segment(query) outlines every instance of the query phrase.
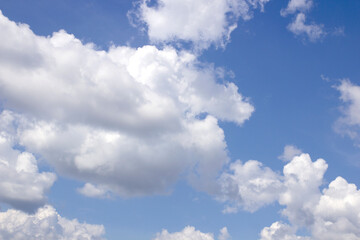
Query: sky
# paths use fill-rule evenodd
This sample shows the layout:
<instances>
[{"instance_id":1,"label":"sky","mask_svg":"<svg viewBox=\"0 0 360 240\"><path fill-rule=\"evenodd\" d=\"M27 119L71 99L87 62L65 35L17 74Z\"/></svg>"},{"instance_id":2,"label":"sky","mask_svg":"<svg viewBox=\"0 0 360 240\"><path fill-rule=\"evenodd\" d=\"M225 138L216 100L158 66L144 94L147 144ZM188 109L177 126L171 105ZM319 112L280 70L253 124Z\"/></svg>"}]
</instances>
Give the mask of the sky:
<instances>
[{"instance_id":1,"label":"sky","mask_svg":"<svg viewBox=\"0 0 360 240\"><path fill-rule=\"evenodd\" d=\"M0 0L0 239L219 240L317 240L360 239L360 26L360 2L356 0L126 0L34 0Z\"/></svg>"}]
</instances>

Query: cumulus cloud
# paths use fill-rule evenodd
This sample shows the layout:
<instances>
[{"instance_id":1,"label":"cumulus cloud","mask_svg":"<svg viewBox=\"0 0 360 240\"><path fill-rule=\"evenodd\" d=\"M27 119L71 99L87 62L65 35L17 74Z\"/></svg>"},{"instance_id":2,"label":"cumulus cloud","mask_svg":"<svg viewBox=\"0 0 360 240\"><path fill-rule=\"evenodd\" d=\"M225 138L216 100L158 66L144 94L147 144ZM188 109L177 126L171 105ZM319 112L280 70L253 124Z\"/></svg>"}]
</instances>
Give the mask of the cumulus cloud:
<instances>
[{"instance_id":1,"label":"cumulus cloud","mask_svg":"<svg viewBox=\"0 0 360 240\"><path fill-rule=\"evenodd\" d=\"M360 145L360 86L354 84L346 79L341 81L340 85L336 86L336 88L340 93L340 99L344 104L341 109L343 116L338 119L335 125L335 130L341 134L345 134L352 138L359 147Z\"/></svg>"},{"instance_id":2,"label":"cumulus cloud","mask_svg":"<svg viewBox=\"0 0 360 240\"><path fill-rule=\"evenodd\" d=\"M307 24L305 23L306 19L306 17L304 13L298 13L296 17L293 22L288 25L288 30L295 34L297 36L307 36L310 41L314 42L322 38L322 37L326 35L326 33L323 28L323 24L317 24L313 23L311 24Z\"/></svg>"},{"instance_id":3,"label":"cumulus cloud","mask_svg":"<svg viewBox=\"0 0 360 240\"><path fill-rule=\"evenodd\" d=\"M279 195L279 203L287 207L281 212L292 222L299 226L306 226L312 224L314 221L313 216L314 206L319 200L321 194L319 188L323 183L323 177L328 166L324 159L318 159L313 162L308 154L302 154L299 156L294 157L292 161L285 165L283 170L285 190Z\"/></svg>"},{"instance_id":4,"label":"cumulus cloud","mask_svg":"<svg viewBox=\"0 0 360 240\"><path fill-rule=\"evenodd\" d=\"M67 240L77 239L86 240L98 240L105 239L101 237L106 233L102 225L94 225L83 223L79 223L77 219L69 220L60 216L52 206L46 205L45 207L39 208L35 214L28 214L18 210L10 209L5 212L0 212L0 238L4 239L21 240L25 239L34 240L60 239Z\"/></svg>"},{"instance_id":5,"label":"cumulus cloud","mask_svg":"<svg viewBox=\"0 0 360 240\"><path fill-rule=\"evenodd\" d=\"M224 172L218 180L221 190L216 196L217 199L228 204L224 210L225 213L231 213L236 212L240 209L252 212L257 210L262 207L277 201L281 204L287 207L281 212L292 221L300 225L305 225L309 222L313 221L311 213L313 209L311 208L320 197L320 192L319 188L322 183L324 174L327 168L327 164L323 159L319 159L313 162L308 154L302 154L294 157L291 161L284 166L283 175L275 172L269 168L263 166L261 162L250 160L244 163L237 161L231 164L228 172Z\"/></svg>"},{"instance_id":6,"label":"cumulus cloud","mask_svg":"<svg viewBox=\"0 0 360 240\"><path fill-rule=\"evenodd\" d=\"M261 232L261 239L259 240L310 240L310 238L309 237L305 237L297 236L296 233L297 229L294 227L290 226L290 225L279 222L275 222L269 227L265 227Z\"/></svg>"},{"instance_id":7,"label":"cumulus cloud","mask_svg":"<svg viewBox=\"0 0 360 240\"><path fill-rule=\"evenodd\" d=\"M360 239L360 192L355 184L350 184L343 177L338 177L329 184L327 188L321 189L325 181L324 176L328 166L324 159L319 159L312 161L309 154L303 153L296 156L284 166L282 175L279 174L264 166L260 162L252 160L244 163L238 161L230 165L230 171L223 173L219 179L219 183L222 191L216 196L218 200L223 201L228 204L224 212L235 212L241 209L248 211L254 211L273 202L277 202L284 207L281 211L281 215L287 219L289 223L275 222L269 227L265 227L261 232L261 240L311 240ZM304 236L296 235L299 229L307 230L309 234Z\"/></svg>"},{"instance_id":8,"label":"cumulus cloud","mask_svg":"<svg viewBox=\"0 0 360 240\"><path fill-rule=\"evenodd\" d=\"M180 40L187 42L192 42L196 47L201 49L206 48L213 44L216 46L223 46L229 41L231 32L237 27L237 22L240 17L248 21L252 16L252 9L260 8L262 12L264 9L264 5L271 0L199 0L195 1L187 0L157 0L155 4L151 1L147 0L140 0L138 4L137 8L130 14L132 21L145 24L151 41L156 43L161 42L167 43Z\"/></svg>"},{"instance_id":9,"label":"cumulus cloud","mask_svg":"<svg viewBox=\"0 0 360 240\"><path fill-rule=\"evenodd\" d=\"M157 234L156 238L152 239L155 240L185 240L183 239L190 240L214 240L214 235L211 233L203 233L191 226L187 226L180 232L170 233L166 230L162 230L162 232ZM226 227L225 227L220 230L219 240L228 240L230 236L228 232Z\"/></svg>"},{"instance_id":10,"label":"cumulus cloud","mask_svg":"<svg viewBox=\"0 0 360 240\"><path fill-rule=\"evenodd\" d=\"M287 162L293 159L293 157L294 157L301 154L303 152L295 146L293 145L286 145L284 148L284 150L283 154L278 157L280 159L286 162Z\"/></svg>"},{"instance_id":11,"label":"cumulus cloud","mask_svg":"<svg viewBox=\"0 0 360 240\"><path fill-rule=\"evenodd\" d=\"M11 134L13 130L12 121L12 116L6 111L0 114L0 201L11 205L16 208L28 211L32 211L45 203L46 199L45 194L53 184L56 178L55 174L48 172L39 172L36 158L30 153L26 151L21 151L15 148L15 143L12 138Z\"/></svg>"},{"instance_id":12,"label":"cumulus cloud","mask_svg":"<svg viewBox=\"0 0 360 240\"><path fill-rule=\"evenodd\" d=\"M255 108L240 94L236 85L223 79L218 79L214 67L197 61L193 54L168 48L160 50L153 46L146 46L136 49L128 47L112 47L107 51L99 51L91 44L83 44L71 34L61 31L47 37L36 36L25 24L16 24L0 14L0 30L5 38L0 43L0 96L6 113L12 116L14 129L11 135L15 143L23 147L29 152L37 154L53 166L60 174L81 180L92 185L86 185L80 192L92 196L100 196L104 189L125 197L166 192L182 173L188 175L194 185L205 190L214 191L211 179L215 179L219 171L228 160L223 130L218 126L218 120L234 122L240 125L250 117Z\"/></svg>"},{"instance_id":13,"label":"cumulus cloud","mask_svg":"<svg viewBox=\"0 0 360 240\"><path fill-rule=\"evenodd\" d=\"M229 166L230 171L222 174L219 180L219 184L221 185L221 193L218 197L218 199L224 202L228 202L229 204L224 210L225 213L230 213L237 212L239 208L252 212L256 211L261 207L276 201L282 188L282 183L279 175L274 172L269 168L265 167L259 162L251 159L243 164L241 161L237 161Z\"/></svg>"},{"instance_id":14,"label":"cumulus cloud","mask_svg":"<svg viewBox=\"0 0 360 240\"><path fill-rule=\"evenodd\" d=\"M293 226L276 222L269 227L264 228L261 233L262 240L278 239L281 240L303 239L320 240L335 240L339 239L360 240L360 192L355 184L349 184L346 180L341 177L338 177L329 184L328 188L325 188L322 193L317 199L317 201L310 201L310 204L303 199L304 204L308 204L312 211L307 211L313 220L306 225L307 229L309 229L311 236L297 236L296 231L299 226L294 219L289 219Z\"/></svg>"},{"instance_id":15,"label":"cumulus cloud","mask_svg":"<svg viewBox=\"0 0 360 240\"><path fill-rule=\"evenodd\" d=\"M328 188L323 190L323 193L315 208L314 214L315 222L311 227L315 239L327 240L344 239L360 239L360 192L355 184L349 184L346 180L341 177L338 177L330 183Z\"/></svg>"}]
</instances>

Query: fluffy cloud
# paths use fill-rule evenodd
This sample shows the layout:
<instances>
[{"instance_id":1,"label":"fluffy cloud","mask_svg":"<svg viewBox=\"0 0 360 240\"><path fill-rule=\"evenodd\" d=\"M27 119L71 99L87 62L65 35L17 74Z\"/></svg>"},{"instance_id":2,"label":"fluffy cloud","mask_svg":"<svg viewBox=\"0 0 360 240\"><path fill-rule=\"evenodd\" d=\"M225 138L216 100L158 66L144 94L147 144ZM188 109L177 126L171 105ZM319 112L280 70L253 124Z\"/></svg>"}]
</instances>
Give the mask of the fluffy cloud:
<instances>
[{"instance_id":1,"label":"fluffy cloud","mask_svg":"<svg viewBox=\"0 0 360 240\"><path fill-rule=\"evenodd\" d=\"M323 25L315 24L307 24L305 23L306 19L306 17L304 13L298 13L296 17L293 22L288 25L288 30L295 34L295 35L300 36L306 35L310 41L314 42L320 39L324 36L326 35L326 34L323 29Z\"/></svg>"},{"instance_id":2,"label":"fluffy cloud","mask_svg":"<svg viewBox=\"0 0 360 240\"><path fill-rule=\"evenodd\" d=\"M30 215L20 211L12 209L8 210L5 212L0 212L0 239L6 239L21 240L25 239L34 240L60 239L67 240L75 239L88 240L100 240L105 233L104 227L101 225L94 225L83 223L79 223L77 219L69 220L60 216L52 206L47 205L38 209L36 213Z\"/></svg>"},{"instance_id":3,"label":"fluffy cloud","mask_svg":"<svg viewBox=\"0 0 360 240\"><path fill-rule=\"evenodd\" d=\"M164 230L160 233L157 234L156 238L152 239L155 240L214 240L214 235L211 233L203 233L191 226L187 226L180 232L170 233L166 230ZM224 228L220 230L219 240L228 240L230 236L228 232L226 227L224 227Z\"/></svg>"},{"instance_id":4,"label":"fluffy cloud","mask_svg":"<svg viewBox=\"0 0 360 240\"><path fill-rule=\"evenodd\" d=\"M324 189L323 192L316 201L307 202L307 200L303 198L303 205L307 204L313 211L308 211L308 215L311 215L312 221L307 223L306 227L310 230L311 236L307 237L297 236L296 231L299 226L296 220L292 219L293 226L288 225L277 222L274 223L269 227L264 228L261 233L262 240L269 240L273 239L286 240L301 239L326 240L335 240L339 239L360 240L360 193L355 184L349 184L346 180L341 177L338 177L330 183L328 188Z\"/></svg>"},{"instance_id":5,"label":"fluffy cloud","mask_svg":"<svg viewBox=\"0 0 360 240\"><path fill-rule=\"evenodd\" d=\"M297 12L297 11L304 12L305 12L311 9L313 5L313 0L290 0L288 4L287 8L281 10L281 15L284 16L285 16L289 14L293 14Z\"/></svg>"},{"instance_id":6,"label":"fluffy cloud","mask_svg":"<svg viewBox=\"0 0 360 240\"><path fill-rule=\"evenodd\" d=\"M283 154L278 157L280 159L286 162L287 162L293 159L293 157L294 157L301 154L303 152L295 146L291 145L287 145L284 147L284 151Z\"/></svg>"},{"instance_id":7,"label":"fluffy cloud","mask_svg":"<svg viewBox=\"0 0 360 240\"><path fill-rule=\"evenodd\" d=\"M12 116L7 113L9 112L4 112L0 114L0 202L4 202L13 206L14 207L27 211L32 211L46 202L45 194L53 184L56 178L55 174L48 172L39 172L36 159L31 153L24 151L17 150L15 147L15 143L11 137L11 133L13 129L11 125L12 121Z\"/></svg>"},{"instance_id":8,"label":"fluffy cloud","mask_svg":"<svg viewBox=\"0 0 360 240\"><path fill-rule=\"evenodd\" d=\"M261 232L261 240L310 240L310 238L309 237L305 237L297 236L296 233L296 228L286 224L279 222L275 222L269 227L265 227Z\"/></svg>"},{"instance_id":9,"label":"fluffy cloud","mask_svg":"<svg viewBox=\"0 0 360 240\"><path fill-rule=\"evenodd\" d=\"M330 183L328 188L323 190L323 193L314 211L315 222L312 226L312 231L315 239L328 240L343 239L356 240L360 240L360 190L357 190L356 184L349 184L346 180L341 177L338 177Z\"/></svg>"},{"instance_id":10,"label":"fluffy cloud","mask_svg":"<svg viewBox=\"0 0 360 240\"><path fill-rule=\"evenodd\" d=\"M239 161L231 164L229 173L223 173L219 179L219 183L221 186L221 193L218 197L219 200L230 203L225 209L224 212L228 213L235 212L240 208L252 212L267 204L273 203L277 199L282 188L282 183L280 180L280 176L267 167L263 167L261 163L257 161L251 160L243 164Z\"/></svg>"},{"instance_id":11,"label":"fluffy cloud","mask_svg":"<svg viewBox=\"0 0 360 240\"><path fill-rule=\"evenodd\" d=\"M222 167L228 160L223 130L218 126L218 120L230 121L240 125L250 117L254 109L247 99L240 95L235 85L223 79L216 79L216 68L198 62L193 54L177 51L171 48L160 50L153 46L147 46L137 49L126 47L113 47L106 51L99 51L91 44L84 45L72 35L62 31L47 37L36 36L27 25L16 24L0 14L0 30L5 37L0 43L0 95L6 114L11 115L15 128L11 135L15 143L25 148L29 152L36 153L52 165L60 174L82 180L93 185L86 185L79 191L88 196L99 197L105 191L111 191L123 196L134 196L166 192L181 174L187 173L193 184L202 189L212 191L214 186L211 180L215 178Z\"/></svg>"},{"instance_id":12,"label":"fluffy cloud","mask_svg":"<svg viewBox=\"0 0 360 240\"><path fill-rule=\"evenodd\" d=\"M289 224L279 222L275 222L269 227L265 227L261 232L261 240L328 240L343 239L360 240L360 192L355 184L351 184L341 177L338 177L329 184L327 188L320 190L324 182L324 175L328 166L324 159L318 159L313 162L308 154L303 153L295 157L284 166L282 175L276 173L269 168L263 167L261 163L253 160L248 161L244 164L238 161L230 165L230 171L222 174L219 181L222 191L217 196L218 199L230 204L225 210L225 212L235 212L240 208L249 211L254 211L265 205L269 204L276 201L285 208L281 212L283 217L287 218ZM309 232L309 236L297 236L297 229L307 229Z\"/></svg>"},{"instance_id":13,"label":"fluffy cloud","mask_svg":"<svg viewBox=\"0 0 360 240\"><path fill-rule=\"evenodd\" d=\"M196 48L206 48L213 44L217 46L223 46L229 41L231 32L235 29L238 18L241 17L245 20L252 18L252 9L260 8L263 12L264 6L269 0L200 0L195 1L187 0L159 0L154 3L148 0L142 0L138 2L138 8L132 12L132 19L146 24L150 40L154 42L169 42L181 40L188 42L192 42Z\"/></svg>"},{"instance_id":14,"label":"fluffy cloud","mask_svg":"<svg viewBox=\"0 0 360 240\"><path fill-rule=\"evenodd\" d=\"M238 211L239 208L252 212L257 210L262 207L277 201L281 204L286 206L282 213L292 221L300 225L305 225L309 222L313 221L311 213L313 209L314 202L317 202L320 197L319 187L322 183L324 174L327 168L327 164L323 159L319 159L313 162L308 154L302 154L294 157L289 163L284 166L283 175L281 175L264 166L260 162L253 160L248 161L243 164L241 161L237 161L229 166L229 172L224 172L218 180L221 190L216 196L219 200L230 204L225 208L224 212L229 213Z\"/></svg>"},{"instance_id":15,"label":"fluffy cloud","mask_svg":"<svg viewBox=\"0 0 360 240\"><path fill-rule=\"evenodd\" d=\"M348 80L342 80L340 85L336 86L336 89L341 93L340 98L344 104L341 109L343 114L342 118L339 118L334 128L340 133L345 134L349 136L354 139L356 144L360 145L360 86L356 85L352 83Z\"/></svg>"},{"instance_id":16,"label":"fluffy cloud","mask_svg":"<svg viewBox=\"0 0 360 240\"><path fill-rule=\"evenodd\" d=\"M328 166L323 159L318 159L313 162L308 154L302 154L299 156L294 157L292 161L285 165L283 170L284 178L284 190L279 197L279 203L287 207L281 212L292 222L299 226L308 226L314 222L313 215L314 207L319 200L321 194L319 188L323 183L323 177Z\"/></svg>"}]
</instances>

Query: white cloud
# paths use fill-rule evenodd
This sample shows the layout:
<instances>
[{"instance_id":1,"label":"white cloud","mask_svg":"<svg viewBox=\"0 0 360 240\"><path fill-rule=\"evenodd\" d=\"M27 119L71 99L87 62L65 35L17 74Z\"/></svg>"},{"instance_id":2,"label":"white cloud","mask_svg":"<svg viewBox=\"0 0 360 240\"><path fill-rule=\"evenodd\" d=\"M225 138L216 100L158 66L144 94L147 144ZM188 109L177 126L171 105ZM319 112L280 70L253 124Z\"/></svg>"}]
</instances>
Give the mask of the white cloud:
<instances>
[{"instance_id":1,"label":"white cloud","mask_svg":"<svg viewBox=\"0 0 360 240\"><path fill-rule=\"evenodd\" d=\"M346 239L353 240L360 240L360 190L357 190L356 184L349 184L346 180L341 177L338 177L330 183L328 188L323 190L323 193L314 211L315 222L312 228L313 235L315 239L326 240Z\"/></svg>"},{"instance_id":2,"label":"white cloud","mask_svg":"<svg viewBox=\"0 0 360 240\"><path fill-rule=\"evenodd\" d=\"M216 197L220 200L230 204L225 210L225 212L235 212L240 208L249 211L254 211L263 206L277 201L280 205L284 206L281 212L284 217L286 217L290 224L286 224L279 222L275 222L269 227L265 227L261 233L261 240L324 240L347 239L360 240L360 193L355 184L349 184L345 179L338 177L328 185L321 193L320 189L324 182L324 175L328 166L324 159L318 159L313 162L308 154L303 153L295 157L283 167L283 176L265 167L259 162L251 160L243 164L239 161L230 165L230 172L221 174L223 175L218 180L222 190ZM296 235L298 229L308 229L311 236L300 236Z\"/></svg>"},{"instance_id":3,"label":"white cloud","mask_svg":"<svg viewBox=\"0 0 360 240\"><path fill-rule=\"evenodd\" d=\"M313 6L313 0L289 0L288 6L280 11L281 16L285 17L291 14L291 15L296 14L296 16L293 20L287 27L287 29L297 36L304 37L308 38L310 42L315 42L322 39L327 33L326 33L322 24L316 24L314 23L310 24L306 24L306 17L305 13L309 11Z\"/></svg>"},{"instance_id":4,"label":"white cloud","mask_svg":"<svg viewBox=\"0 0 360 240\"><path fill-rule=\"evenodd\" d=\"M264 166L260 162L253 160L248 161L243 164L239 161L232 163L229 168L230 171L222 174L218 180L221 191L216 194L217 199L228 204L224 211L226 213L237 212L239 208L252 212L257 210L262 207L277 201L282 205L287 207L281 212L292 221L300 225L307 225L314 220L311 214L314 205L320 197L320 192L319 188L322 183L324 174L327 168L327 164L323 159L319 159L313 162L308 154L303 154L294 157L291 161L284 166L283 175L281 175Z\"/></svg>"},{"instance_id":5,"label":"white cloud","mask_svg":"<svg viewBox=\"0 0 360 240\"><path fill-rule=\"evenodd\" d=\"M313 223L313 213L315 204L318 202L321 194L319 188L323 183L323 177L328 166L323 159L318 159L313 162L308 154L302 154L299 156L294 157L292 161L285 165L283 170L285 191L280 194L279 199L279 203L287 207L281 212L292 222L299 226L307 226Z\"/></svg>"},{"instance_id":6,"label":"white cloud","mask_svg":"<svg viewBox=\"0 0 360 240\"><path fill-rule=\"evenodd\" d=\"M313 162L308 154L302 154L299 156L295 156L288 164L284 166L283 175L283 187L278 197L278 203L286 207L282 210L282 214L289 220L290 225L279 222L275 222L269 227L265 227L261 233L261 240L306 240L304 239L323 240L348 239L356 240L360 240L360 192L355 184L349 184L343 177L338 177L333 181L321 193L320 188L324 181L323 177L327 168L327 164L323 159L319 159ZM299 236L295 233L301 228L309 229L309 236Z\"/></svg>"},{"instance_id":7,"label":"white cloud","mask_svg":"<svg viewBox=\"0 0 360 240\"><path fill-rule=\"evenodd\" d=\"M237 212L239 208L251 212L255 211L264 206L277 201L282 205L287 207L281 212L293 222L299 225L307 225L313 221L312 215L313 207L320 197L320 192L319 188L322 183L324 174L327 168L327 164L323 159L319 159L313 162L308 154L302 154L298 156L294 156L292 160L284 166L283 175L278 174L269 168L263 166L260 162L253 160L248 161L243 164L239 160L229 166L230 171L222 174L218 181L221 191L216 194L217 199L228 204L223 212L228 213L232 213Z\"/></svg>"},{"instance_id":8,"label":"white cloud","mask_svg":"<svg viewBox=\"0 0 360 240\"><path fill-rule=\"evenodd\" d=\"M286 162L287 162L293 159L293 157L294 157L301 154L303 152L295 146L293 145L286 145L284 148L284 150L283 154L278 157L280 159Z\"/></svg>"},{"instance_id":9,"label":"white cloud","mask_svg":"<svg viewBox=\"0 0 360 240\"><path fill-rule=\"evenodd\" d=\"M323 28L323 25L319 24L311 23L313 24L307 24L305 23L306 19L306 17L304 13L298 13L296 17L293 22L288 25L288 30L298 36L307 36L310 41L313 42L319 40L326 35L326 33Z\"/></svg>"},{"instance_id":10,"label":"white cloud","mask_svg":"<svg viewBox=\"0 0 360 240\"><path fill-rule=\"evenodd\" d=\"M336 86L336 89L341 93L340 98L344 104L341 109L343 114L343 116L339 118L335 125L335 130L341 134L345 134L349 136L360 146L360 86L353 84L349 80L345 79L346 80L342 80L340 85Z\"/></svg>"},{"instance_id":11,"label":"white cloud","mask_svg":"<svg viewBox=\"0 0 360 240\"><path fill-rule=\"evenodd\" d=\"M257 210L261 207L276 201L282 189L282 183L279 175L274 172L269 168L265 167L258 161L251 160L242 164L241 161L237 161L231 164L229 173L223 173L219 179L219 183L221 186L221 193L218 197L219 200L230 203L223 212L228 213L237 212L238 208L253 212Z\"/></svg>"},{"instance_id":12,"label":"white cloud","mask_svg":"<svg viewBox=\"0 0 360 240\"><path fill-rule=\"evenodd\" d=\"M193 54L168 48L160 50L153 46L147 46L137 49L126 47L113 47L107 51L97 51L92 44L84 45L72 35L60 31L48 37L36 36L27 25L17 25L0 14L0 30L5 37L0 43L0 94L4 108L13 118L15 128L11 135L15 142L26 148L26 151L38 154L53 166L59 173L116 193L122 196L133 196L166 192L173 183L184 173L189 173L192 183L203 190L214 191L212 182L228 159L223 131L218 124L218 120L230 121L240 125L250 117L255 108L242 96L235 85L223 79L217 79L214 67L198 62ZM93 192L89 195L100 195Z\"/></svg>"},{"instance_id":13,"label":"white cloud","mask_svg":"<svg viewBox=\"0 0 360 240\"><path fill-rule=\"evenodd\" d=\"M0 114L0 201L11 205L14 207L27 211L32 211L45 203L46 199L45 194L53 184L56 178L55 174L48 172L39 172L36 159L31 153L15 149L13 140L11 137L11 133L14 129L11 125L13 118L7 111Z\"/></svg>"},{"instance_id":14,"label":"white cloud","mask_svg":"<svg viewBox=\"0 0 360 240\"><path fill-rule=\"evenodd\" d=\"M310 238L309 237L305 237L297 236L296 233L296 228L286 224L279 222L275 222L269 227L265 227L261 232L261 240L310 240Z\"/></svg>"},{"instance_id":15,"label":"white cloud","mask_svg":"<svg viewBox=\"0 0 360 240\"><path fill-rule=\"evenodd\" d=\"M100 186L96 186L90 183L86 183L82 188L77 189L79 193L83 195L88 197L99 198L104 198L109 197L109 194L107 189Z\"/></svg>"},{"instance_id":16,"label":"white cloud","mask_svg":"<svg viewBox=\"0 0 360 240\"><path fill-rule=\"evenodd\" d=\"M265 4L270 0L199 0L195 1L189 0L159 0L154 4L150 5L150 1L146 0L142 0L138 2L138 8L133 11L131 19L146 24L149 38L153 42L164 42L166 43L181 40L194 43L195 47L201 49L206 48L213 44L217 46L223 46L229 41L231 32L236 28L238 18L241 17L245 20L252 18L252 9L260 8L263 12Z\"/></svg>"},{"instance_id":17,"label":"white cloud","mask_svg":"<svg viewBox=\"0 0 360 240\"><path fill-rule=\"evenodd\" d=\"M191 226L187 226L180 232L170 233L166 230L162 230L162 232L157 234L156 238L152 239L155 240L214 240L214 234L210 233L203 233ZM228 240L230 237L226 227L225 227L220 230L219 240Z\"/></svg>"},{"instance_id":18,"label":"white cloud","mask_svg":"<svg viewBox=\"0 0 360 240\"><path fill-rule=\"evenodd\" d=\"M289 14L293 14L299 11L301 12L305 12L311 9L313 5L313 0L290 0L288 4L287 8L281 10L281 15L284 16L288 15Z\"/></svg>"},{"instance_id":19,"label":"white cloud","mask_svg":"<svg viewBox=\"0 0 360 240\"><path fill-rule=\"evenodd\" d=\"M218 239L219 240L227 240L231 239L231 235L229 233L227 227L223 227L220 231L220 233Z\"/></svg>"},{"instance_id":20,"label":"white cloud","mask_svg":"<svg viewBox=\"0 0 360 240\"><path fill-rule=\"evenodd\" d=\"M0 212L0 239L24 240L22 239L35 240L59 239L66 240L78 239L85 240L100 240L105 233L104 227L101 225L94 225L83 223L79 223L77 219L69 220L60 216L52 206L46 205L45 207L39 208L35 214L28 214L14 209L10 209L5 212Z\"/></svg>"},{"instance_id":21,"label":"white cloud","mask_svg":"<svg viewBox=\"0 0 360 240\"><path fill-rule=\"evenodd\" d=\"M316 201L307 202L307 198L303 198L303 205L307 204L313 210L308 212L308 213L314 221L308 223L307 228L311 231L311 236L307 237L297 236L296 231L298 228L297 220L291 219L289 220L294 225L292 226L276 222L269 227L264 228L261 233L261 240L269 240L273 239L286 240L300 239L327 240L337 240L339 239L360 240L360 190L358 190L355 184L349 184L346 180L341 177L338 177L330 183L328 188L324 189L323 192Z\"/></svg>"}]
</instances>

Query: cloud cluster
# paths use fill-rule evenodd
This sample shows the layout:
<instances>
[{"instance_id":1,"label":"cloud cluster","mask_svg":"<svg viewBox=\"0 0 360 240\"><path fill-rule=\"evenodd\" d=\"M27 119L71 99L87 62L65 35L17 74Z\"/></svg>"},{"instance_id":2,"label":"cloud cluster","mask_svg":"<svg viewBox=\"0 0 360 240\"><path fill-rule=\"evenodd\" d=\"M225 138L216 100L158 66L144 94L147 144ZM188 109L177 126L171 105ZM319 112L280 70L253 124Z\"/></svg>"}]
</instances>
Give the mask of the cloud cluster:
<instances>
[{"instance_id":1,"label":"cloud cluster","mask_svg":"<svg viewBox=\"0 0 360 240\"><path fill-rule=\"evenodd\" d=\"M297 36L306 36L311 42L315 42L323 38L327 34L324 30L324 26L321 24L317 24L313 23L309 24L306 23L306 14L313 6L313 0L290 0L287 7L280 12L283 17L290 15L296 14L296 15L292 22L288 25L287 29Z\"/></svg>"},{"instance_id":2,"label":"cloud cluster","mask_svg":"<svg viewBox=\"0 0 360 240\"><path fill-rule=\"evenodd\" d=\"M343 177L338 177L328 185L327 189L319 190L324 182L324 175L328 166L324 159L319 159L312 161L309 155L303 153L296 156L284 166L283 175L273 172L270 168L263 167L261 163L253 160L247 162L243 164L239 161L232 164L228 173L224 173L219 179L219 183L222 187L222 192L217 198L230 204L225 210L227 212L235 212L240 208L249 211L254 211L263 206L276 201L285 208L281 212L283 216L287 218L291 225L279 222L275 222L269 227L264 228L261 233L261 240L291 240L295 239L300 240L312 239L316 240L337 239L360 239L360 192L354 184L349 184ZM297 229L306 227L311 232L311 236L296 236Z\"/></svg>"},{"instance_id":3,"label":"cloud cluster","mask_svg":"<svg viewBox=\"0 0 360 240\"><path fill-rule=\"evenodd\" d=\"M55 239L70 240L74 239L85 240L98 240L105 239L101 237L106 233L102 225L94 225L83 223L79 223L77 219L69 220L60 216L52 206L46 205L43 207L38 209L35 214L28 214L18 210L11 209L4 212L0 212L0 238L4 239L21 240L25 239L32 240L42 240Z\"/></svg>"},{"instance_id":4,"label":"cloud cluster","mask_svg":"<svg viewBox=\"0 0 360 240\"><path fill-rule=\"evenodd\" d=\"M161 231L163 232L157 234L156 238L152 239L155 240L185 240L183 239L190 240L214 240L214 235L211 233L203 233L191 226L187 226L180 232L170 233L166 230ZM218 237L219 240L229 240L230 236L228 232L226 227L225 227L220 230L220 233Z\"/></svg>"},{"instance_id":5,"label":"cloud cluster","mask_svg":"<svg viewBox=\"0 0 360 240\"><path fill-rule=\"evenodd\" d=\"M242 208L248 211L253 212L265 205L274 202L277 198L282 188L282 184L280 176L267 167L263 167L262 163L254 160L251 160L244 163L237 161L229 166L229 172L224 172L219 179L219 183L221 186L221 193L216 197L221 201L231 203L224 210L225 213L237 212L238 208Z\"/></svg>"},{"instance_id":6,"label":"cloud cluster","mask_svg":"<svg viewBox=\"0 0 360 240\"><path fill-rule=\"evenodd\" d=\"M56 178L55 174L48 172L39 172L36 158L30 152L17 150L12 135L13 128L12 124L13 120L11 115L7 111L0 113L0 194L0 201L11 205L14 207L27 211L32 211L45 203L46 199L45 194L53 184Z\"/></svg>"},{"instance_id":7,"label":"cloud cluster","mask_svg":"<svg viewBox=\"0 0 360 240\"><path fill-rule=\"evenodd\" d=\"M340 93L340 98L344 104L341 109L343 116L338 119L335 125L336 131L342 134L345 134L354 139L356 145L360 146L360 86L354 84L346 79L341 81L340 85L336 86L336 88Z\"/></svg>"},{"instance_id":8,"label":"cloud cluster","mask_svg":"<svg viewBox=\"0 0 360 240\"><path fill-rule=\"evenodd\" d=\"M147 0L140 0L136 9L130 14L133 21L145 24L151 41L157 43L161 42L165 43L183 41L192 43L196 48L201 49L208 48L212 43L216 46L223 46L229 41L231 32L237 27L237 22L240 17L246 21L252 17L252 9L260 8L262 12L264 9L264 5L271 0L199 0L195 1L187 0L158 0L155 2Z\"/></svg>"},{"instance_id":9,"label":"cloud cluster","mask_svg":"<svg viewBox=\"0 0 360 240\"><path fill-rule=\"evenodd\" d=\"M310 237L306 237L298 236L296 234L296 228L291 226L290 225L279 222L275 222L269 227L265 227L261 232L260 237L261 235L261 240L310 240Z\"/></svg>"},{"instance_id":10,"label":"cloud cluster","mask_svg":"<svg viewBox=\"0 0 360 240\"><path fill-rule=\"evenodd\" d=\"M5 37L0 43L0 95L4 109L3 113L11 116L13 129L12 136L14 143L39 156L55 167L58 173L90 183L79 191L88 196L100 197L110 191L125 197L166 192L182 173L188 176L193 184L202 189L211 191L214 186L211 180L216 178L218 172L228 160L223 130L218 126L218 120L230 121L240 125L250 117L255 108L240 94L236 85L223 79L217 78L214 67L197 61L193 54L168 48L160 50L153 46L146 46L136 49L128 47L112 47L107 51L96 50L92 44L83 44L73 36L63 31L56 32L52 36L42 37L34 34L27 25L17 24L0 15L0 30Z\"/></svg>"}]
</instances>

